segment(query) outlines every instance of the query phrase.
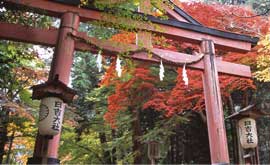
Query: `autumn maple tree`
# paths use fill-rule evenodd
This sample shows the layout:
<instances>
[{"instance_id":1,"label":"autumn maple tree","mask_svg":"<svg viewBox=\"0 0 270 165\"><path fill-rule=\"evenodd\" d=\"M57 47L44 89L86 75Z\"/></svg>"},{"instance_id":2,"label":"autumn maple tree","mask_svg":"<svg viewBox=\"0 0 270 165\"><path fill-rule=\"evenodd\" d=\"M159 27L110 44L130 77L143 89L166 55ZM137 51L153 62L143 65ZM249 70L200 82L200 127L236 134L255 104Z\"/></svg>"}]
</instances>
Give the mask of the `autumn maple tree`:
<instances>
[{"instance_id":1,"label":"autumn maple tree","mask_svg":"<svg viewBox=\"0 0 270 165\"><path fill-rule=\"evenodd\" d=\"M260 17L252 18L243 17L255 14L250 10L234 6L227 6L215 4L213 5L209 5L202 3L180 3L181 7L192 16L205 26L232 32L256 36L264 35L267 31L268 23L266 19ZM202 75L202 71L188 70L189 80L190 80L188 86L184 86L182 75L182 67L177 70L178 75L176 81L176 86L170 91L158 91L153 92L151 98L147 100L143 106L144 109L151 108L161 111L161 110L165 111L168 116L179 113L184 110L196 110L200 111L205 109L203 96ZM240 90L244 91L248 89L255 89L255 87L252 80L244 78L235 77L226 75L220 75L220 85L223 97L228 97L230 93L236 90ZM250 53L244 54L217 51L217 55L225 61L245 64L254 66L254 60L257 56L257 50L255 47ZM198 51L197 47L190 44L182 43L167 39L163 37L154 37L154 47L162 48L175 51L183 51L187 52L194 51ZM130 43L135 39L135 33L123 33L113 36L114 40ZM109 97L109 113L115 112L117 111L112 109L122 109L116 98ZM119 99L127 103L128 98L124 98ZM108 115L111 121L114 115ZM116 91L122 90L118 86L117 85ZM201 12L197 12L199 8ZM200 16L204 14L204 18ZM124 82L125 85L128 82Z\"/></svg>"},{"instance_id":2,"label":"autumn maple tree","mask_svg":"<svg viewBox=\"0 0 270 165\"><path fill-rule=\"evenodd\" d=\"M183 111L190 110L201 112L205 110L202 77L202 71L188 69L187 72L189 80L189 85L184 85L182 74L184 68L177 68L174 82L175 86L169 89L165 87L168 83L160 82L156 74L153 70L153 66L147 65L136 64L134 69L126 69L124 75L128 75L116 80L116 75L113 73L115 64L113 64L106 73L103 85L115 85L115 93L108 97L108 110L104 117L107 122L114 128L117 128L117 114L126 111L132 111L137 125L134 129L135 134L137 131L137 136L142 136L142 131L135 130L140 129L139 118L137 114L144 110L152 110L160 112L166 117L182 114ZM260 17L249 18L249 16L253 16L254 12L250 9L234 6L227 6L216 4L211 5L198 2L198 3L193 2L191 3L179 3L180 7L205 26L226 31L260 37L267 33L269 24L266 18ZM224 104L228 104L232 94L236 91L240 91L248 95L249 92L256 89L252 79L231 76L220 74L219 79ZM216 50L216 53L219 58L225 61L249 65L253 68L257 65L255 60L258 55L258 47L254 47L251 52L245 54L228 52ZM185 52L191 54L199 51L198 46L172 40L159 36L153 36L153 46L156 47L181 52ZM111 38L119 42L131 43L135 43L135 33L129 32L130 33L121 32ZM165 77L168 76L165 70ZM247 104L246 102L243 106Z\"/></svg>"},{"instance_id":3,"label":"autumn maple tree","mask_svg":"<svg viewBox=\"0 0 270 165\"><path fill-rule=\"evenodd\" d=\"M193 122L189 112L199 114L205 118L204 112L205 108L202 78L203 71L187 69L188 85L183 80L183 67L165 67L165 78L161 82L159 78L159 64L146 64L142 62L134 62L129 59L125 59L123 54L116 55L122 60L123 75L119 78L115 70L116 58L102 57L106 66L103 66L104 71L98 72L95 65L95 56L90 53L80 53L76 52L72 77L72 87L78 91L79 97L67 112L61 141L60 156L63 163L86 163L105 164L138 163L147 162L146 143L153 140L161 141L165 147L161 149L160 163L169 163L164 160L168 157L168 151L171 146L170 139L182 123ZM29 51L32 46L23 46L27 51L20 50L20 44L3 41L0 47L0 64L8 64L0 66L1 81L0 92L1 100L8 99L7 103L1 104L1 108L16 109L13 113L3 114L8 111L1 110L1 117L8 117L9 123L0 124L5 125L4 136L0 140L0 157L2 149L8 151L7 136L15 137L14 143L29 148L33 148L33 140L32 136L34 119L32 114L26 110L30 107L37 105L29 101L30 95L28 88L44 78L44 71L38 71L40 62L33 52ZM199 2L184 3L174 0L177 5L205 26L225 31L261 37L263 38L258 46L254 47L251 52L244 54L216 50L217 58L231 62L249 65L255 72L256 79L269 82L269 36L268 32L269 22L265 17L251 17L255 14L251 9L235 6L228 6L217 4L207 4ZM245 96L257 88L252 79L220 74L219 79L224 106L228 106L233 94L238 91ZM109 28L98 23L88 25L82 24L80 28L87 32L92 31L91 36L113 40L119 42L136 44L136 31L128 27L123 30L117 30L117 27ZM199 46L152 35L153 47L191 54L199 53ZM38 22L48 23L46 17L32 17L39 20L31 20L31 14L22 16L18 13L12 13L8 11L3 18L8 22L13 22L23 18L20 23L38 27ZM160 0L155 0L151 2L157 2L152 14L166 19L166 14L163 9L158 10ZM128 1L127 5L120 5L135 11L138 1ZM125 10L121 10L116 12L132 17L131 12ZM25 162L27 153L21 156L20 161ZM11 145L11 149L23 153L20 149ZM109 7L118 7L119 3L109 4ZM102 9L102 1L95 1ZM13 19L7 20L10 14L14 15ZM86 5L88 1L82 0L82 4ZM32 66L35 62L36 66ZM187 163L195 163L191 161Z\"/></svg>"}]
</instances>

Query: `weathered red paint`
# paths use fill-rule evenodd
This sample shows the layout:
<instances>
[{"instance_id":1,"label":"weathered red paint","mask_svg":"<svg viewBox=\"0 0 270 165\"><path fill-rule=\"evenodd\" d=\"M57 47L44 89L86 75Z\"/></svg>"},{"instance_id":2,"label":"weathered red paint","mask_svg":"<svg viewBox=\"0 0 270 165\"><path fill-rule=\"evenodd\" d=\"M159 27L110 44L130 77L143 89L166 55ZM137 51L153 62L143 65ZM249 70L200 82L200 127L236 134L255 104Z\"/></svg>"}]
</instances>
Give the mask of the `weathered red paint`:
<instances>
[{"instance_id":1,"label":"weathered red paint","mask_svg":"<svg viewBox=\"0 0 270 165\"><path fill-rule=\"evenodd\" d=\"M3 39L29 43L40 45L48 46L53 47L56 45L58 33L58 29L47 29L35 28L27 26L23 26L18 24L12 24L4 22L0 22L0 38Z\"/></svg>"},{"instance_id":2,"label":"weathered red paint","mask_svg":"<svg viewBox=\"0 0 270 165\"><path fill-rule=\"evenodd\" d=\"M76 13L68 12L63 14L61 21L61 26L59 30L58 38L56 48L53 59L49 77L49 80L53 80L57 74L59 76L59 80L65 84L69 83L70 74L73 60L73 56L75 45L75 43L73 39L69 36L68 37L68 33L72 33L75 35L77 32L79 25L79 17ZM47 138L40 135L37 136L34 153L34 156L38 157L53 158L57 158L58 156L58 151L60 138L60 134L59 134L48 140Z\"/></svg>"},{"instance_id":3,"label":"weathered red paint","mask_svg":"<svg viewBox=\"0 0 270 165\"><path fill-rule=\"evenodd\" d=\"M59 74L59 80L66 84L68 84L70 76L71 67L72 67L73 58L73 54L75 46L75 43L73 38L69 36L69 33L76 35L79 25L79 16L74 13L68 12L64 14L63 15L61 25L59 32L57 44L51 68L50 73L49 79L54 79L55 75Z\"/></svg>"},{"instance_id":4,"label":"weathered red paint","mask_svg":"<svg viewBox=\"0 0 270 165\"><path fill-rule=\"evenodd\" d=\"M229 163L226 135L225 131L221 99L218 82L217 69L217 65L221 72L247 77L251 77L249 67L221 61L215 61L214 50L214 44L208 40L214 41L217 48L225 49L238 52L249 51L251 47L251 43L207 35L203 33L185 29L180 29L176 27L158 24L152 24L144 23L128 20L124 21L131 21L138 29L150 31L154 33L164 35L168 37L197 44L202 43L202 48L205 55L204 61L189 66L192 68L199 69L204 69L204 88L206 103L209 137L212 163ZM67 84L68 83L74 48L81 50L87 50L96 51L94 48L80 41L75 41L66 34L71 33L76 36L80 16L82 21L101 20L114 23L123 23L123 18L111 17L107 18L98 11L82 9L74 6L70 6L52 2L47 0L6 0L6 2L20 6L25 6L33 9L37 12L41 12L50 16L54 16L59 17L63 15L62 21L62 25L59 31L56 50L49 79L53 79L58 74L61 81ZM26 42L30 42L50 46L56 45L56 30L48 30L34 29L29 27L31 31L25 29L10 30L12 29L2 28L4 24L0 24L0 37L2 38ZM50 141L38 134L34 155L38 157L42 156L45 157L57 158L60 135L54 137ZM194 59L195 57L188 55L154 48L152 51L168 59L164 63L176 65L171 62L185 62L186 58ZM122 47L117 43L109 41L103 41L85 36L85 39L95 43L99 46L104 48L108 53L126 51L127 47ZM147 53L142 52L134 54L131 58L150 62L160 62L159 57L148 58ZM139 48L135 45L129 45L132 51ZM4 31L16 32L14 34L10 33L6 34ZM238 67L234 71L231 66ZM204 38L209 39L204 41ZM25 35L32 33L31 35ZM82 33L77 35L83 35Z\"/></svg>"},{"instance_id":5,"label":"weathered red paint","mask_svg":"<svg viewBox=\"0 0 270 165\"><path fill-rule=\"evenodd\" d=\"M154 23L150 23L138 21L116 17L112 15L109 16L99 11L92 10L80 8L76 7L78 6L73 6L57 3L51 1L45 0L19 0L21 1L15 0L5 0L8 2L14 4L18 6L22 6L30 8L35 9L35 12L40 12L47 15L57 17L61 16L61 14L69 11L80 14L81 21L87 22L88 21L96 20L109 22L117 24L122 23L129 22L132 26L137 28L141 30L145 30L150 31L154 33L162 35L172 39L184 41L196 44L200 44L203 38L209 39L214 41L217 49L228 50L238 52L245 52L250 51L251 47L251 43L246 42L242 41L238 41L231 39L226 39L221 37L213 36L206 34L185 29L181 29L176 27L170 26Z\"/></svg>"},{"instance_id":6,"label":"weathered red paint","mask_svg":"<svg viewBox=\"0 0 270 165\"><path fill-rule=\"evenodd\" d=\"M58 29L41 29L6 23L0 23L0 38L16 41L26 42L35 44L39 44L47 46L55 46L57 41ZM92 37L88 37L85 33L79 32L78 31L77 36L97 45L98 46L103 48L103 52L108 56L113 56L121 52L124 52L128 50L133 51L139 48L137 45L119 43L117 42L104 40L100 40ZM165 59L162 63L174 66L182 66L175 63L193 61L198 57L186 54L162 49L152 48L153 53L159 54L161 56ZM244 77L251 78L251 74L250 67L244 65L232 63L220 60L216 60L218 72L232 75ZM160 63L160 59L154 56L150 59L147 52L142 52L140 53L136 53L130 57L133 59L148 62ZM96 54L97 50L95 47L80 41L81 40L75 40L75 50L84 51L90 51ZM194 69L204 70L204 64L202 61L188 66L187 67Z\"/></svg>"},{"instance_id":7,"label":"weathered red paint","mask_svg":"<svg viewBox=\"0 0 270 165\"><path fill-rule=\"evenodd\" d=\"M209 142L210 146L211 158L211 164L218 163L229 163L229 159L227 143L226 131L224 123L223 109L222 104L221 95L219 85L217 67L215 61L215 54L214 43L210 40L204 40L201 45L202 51L205 54L204 59L204 71L203 80L205 100L208 131Z\"/></svg>"}]
</instances>

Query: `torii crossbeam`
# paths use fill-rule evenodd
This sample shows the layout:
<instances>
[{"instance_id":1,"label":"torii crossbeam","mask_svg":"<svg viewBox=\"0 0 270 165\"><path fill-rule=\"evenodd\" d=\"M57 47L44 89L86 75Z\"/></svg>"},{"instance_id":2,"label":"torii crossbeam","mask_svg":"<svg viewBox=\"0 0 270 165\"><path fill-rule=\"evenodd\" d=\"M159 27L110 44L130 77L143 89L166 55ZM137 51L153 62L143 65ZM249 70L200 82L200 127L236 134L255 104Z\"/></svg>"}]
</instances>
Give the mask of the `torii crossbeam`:
<instances>
[{"instance_id":1,"label":"torii crossbeam","mask_svg":"<svg viewBox=\"0 0 270 165\"><path fill-rule=\"evenodd\" d=\"M8 8L19 7L30 9L34 12L61 18L61 27L58 29L40 29L14 24L0 23L0 38L10 40L38 44L52 47L56 47L49 78L51 81L57 75L59 75L59 80L68 85L74 50L97 52L96 47L100 47L104 50L105 54L110 56L120 52L134 51L130 58L143 61L156 63L160 61L160 57L165 58L164 63L170 65L177 66L181 63L196 60L198 57L176 52L154 48L151 49L152 53L158 54L150 59L147 52L135 52L140 49L137 45L125 44L88 37L85 33L78 32L79 23L94 20L104 21L116 24L129 21L136 29L146 31L165 36L172 39L201 45L202 53L204 53L204 61L187 66L194 69L199 69L204 71L204 90L206 102L206 108L211 158L211 163L229 163L229 158L228 153L221 98L218 80L218 72L238 76L250 78L251 76L250 67L243 65L235 64L215 59L215 49L219 49L240 52L246 52L250 51L252 45L256 44L258 39L243 35L225 32L209 28L202 26L180 16L175 20L162 20L148 15L148 20L153 23L142 22L111 16L108 18L105 13L99 10L91 8L77 8L79 0L70 1L60 0L6 0L4 5ZM58 134L49 141L47 146L45 156L43 151L44 143L44 137L40 135L37 136L34 155L30 163L41 163L45 158L47 163L58 163L58 149L60 134ZM89 41L90 45L82 41L84 40ZM176 15L171 10L170 15Z\"/></svg>"}]
</instances>

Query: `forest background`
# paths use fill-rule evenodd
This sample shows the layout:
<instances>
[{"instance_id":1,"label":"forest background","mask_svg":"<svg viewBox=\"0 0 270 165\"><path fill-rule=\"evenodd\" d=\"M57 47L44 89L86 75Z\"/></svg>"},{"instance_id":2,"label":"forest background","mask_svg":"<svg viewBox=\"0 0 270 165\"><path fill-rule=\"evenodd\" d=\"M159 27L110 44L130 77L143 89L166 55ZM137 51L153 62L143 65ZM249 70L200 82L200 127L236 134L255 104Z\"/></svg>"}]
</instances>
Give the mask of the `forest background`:
<instances>
[{"instance_id":1,"label":"forest background","mask_svg":"<svg viewBox=\"0 0 270 165\"><path fill-rule=\"evenodd\" d=\"M116 58L103 57L103 67L100 73L97 68L96 63L97 55L86 52L75 52L70 86L78 92L78 98L66 108L60 146L60 157L61 163L78 164L103 164L150 163L147 156L147 144L151 141L159 141L161 155L157 162L162 163L210 163L202 82L201 71L187 70L189 81L188 87L184 82L182 76L183 68L165 67L165 76L163 81L159 80L159 66L130 61L119 55L122 60L123 74L119 78L115 70ZM174 1L179 7L205 26L226 31L255 36L261 38L258 46L254 47L250 53L244 54L217 51L218 57L225 61L245 64L251 66L254 78L252 80L224 75L220 75L220 81L225 117L253 102L268 103L270 96L268 90L270 78L270 47L269 18L270 2L266 0L253 1L249 0L224 0L220 1L208 0L203 2L199 1ZM30 87L47 80L53 49L49 48L14 42L1 40L0 51L0 162L9 164L25 164L28 157L32 156L37 128L39 101L32 101ZM51 28L59 26L58 19L22 11L10 10L0 7L0 20L8 22L43 28ZM97 21L80 25L80 31L86 32L91 36L127 43L135 43L136 35L134 31L127 32L113 27L108 27ZM153 46L156 47L191 54L198 51L198 47L189 44L171 40L158 36L153 36ZM261 145L261 162L269 163L269 146L264 146L266 140L269 144L270 122L264 117L258 121ZM227 120L226 124L231 162L236 162L233 140L235 123ZM137 11L138 1L129 0L117 5L117 12L123 15L131 16L129 11ZM158 10L160 1L155 0L156 8L152 8L152 14L167 19L163 10ZM97 7L108 7L115 8L116 5L96 3ZM83 5L87 5L87 1L81 1ZM4 1L0 1L0 5L4 5Z\"/></svg>"}]
</instances>

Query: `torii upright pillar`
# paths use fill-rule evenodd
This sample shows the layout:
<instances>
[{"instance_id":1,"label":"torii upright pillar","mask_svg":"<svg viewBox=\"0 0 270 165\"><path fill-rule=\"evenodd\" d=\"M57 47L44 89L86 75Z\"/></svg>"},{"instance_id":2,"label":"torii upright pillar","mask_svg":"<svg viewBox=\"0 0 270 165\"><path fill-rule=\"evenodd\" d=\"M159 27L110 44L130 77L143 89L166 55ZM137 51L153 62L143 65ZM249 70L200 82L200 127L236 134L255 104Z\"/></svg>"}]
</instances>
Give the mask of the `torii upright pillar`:
<instances>
[{"instance_id":1,"label":"torii upright pillar","mask_svg":"<svg viewBox=\"0 0 270 165\"><path fill-rule=\"evenodd\" d=\"M203 79L204 91L206 110L208 130L209 143L210 147L211 157L211 164L229 164L229 157L227 144L226 129L225 130L223 111L221 96L219 84L218 75L217 69L215 61L215 49L213 41L204 39L201 44L202 53L204 53L204 72Z\"/></svg>"},{"instance_id":2,"label":"torii upright pillar","mask_svg":"<svg viewBox=\"0 0 270 165\"><path fill-rule=\"evenodd\" d=\"M52 62L49 77L49 81L53 80L57 76L60 81L67 85L69 81L73 60L73 56L75 44L74 39L69 36L69 33L76 35L78 28L80 23L78 14L70 12L67 12L62 15L61 20L61 26L58 33L58 38L57 43ZM28 163L31 164L39 164L43 163L48 164L59 164L58 155L58 151L60 139L60 133L55 136L51 139L43 136L38 133L36 139L34 152L32 158L29 158Z\"/></svg>"}]
</instances>

